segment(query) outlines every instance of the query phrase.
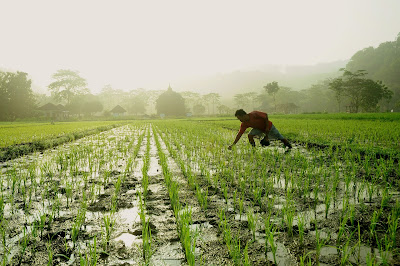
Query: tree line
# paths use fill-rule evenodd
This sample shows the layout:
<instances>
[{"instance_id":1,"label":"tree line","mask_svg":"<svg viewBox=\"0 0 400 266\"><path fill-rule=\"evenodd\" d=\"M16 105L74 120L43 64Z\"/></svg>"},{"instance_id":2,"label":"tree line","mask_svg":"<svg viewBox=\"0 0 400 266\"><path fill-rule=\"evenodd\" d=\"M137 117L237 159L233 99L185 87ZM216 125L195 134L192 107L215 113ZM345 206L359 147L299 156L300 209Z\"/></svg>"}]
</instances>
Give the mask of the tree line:
<instances>
[{"instance_id":1,"label":"tree line","mask_svg":"<svg viewBox=\"0 0 400 266\"><path fill-rule=\"evenodd\" d=\"M277 81L272 81L261 88L257 88L252 92L247 92L234 95L233 104L221 104L221 94L215 93L201 94L189 91L178 93L168 90L154 90L136 89L126 92L107 85L96 95L91 94L86 81L78 72L66 69L57 71L52 77L53 81L47 86L51 96L36 94L31 90L32 82L25 72L0 72L0 120L7 120L11 121L29 117L40 117L38 107L48 102L62 103L71 115L83 115L90 116L95 113L101 113L107 117L110 110L117 105L122 105L131 115L170 113L176 115L184 115L188 113L199 115L232 114L234 109L239 108L250 110L256 109L279 113L314 112L359 112L400 111L400 32L395 41L382 43L378 48L368 47L354 54L345 69L341 69L341 76L320 81L307 89L298 91L291 88L279 85Z\"/></svg>"}]
</instances>

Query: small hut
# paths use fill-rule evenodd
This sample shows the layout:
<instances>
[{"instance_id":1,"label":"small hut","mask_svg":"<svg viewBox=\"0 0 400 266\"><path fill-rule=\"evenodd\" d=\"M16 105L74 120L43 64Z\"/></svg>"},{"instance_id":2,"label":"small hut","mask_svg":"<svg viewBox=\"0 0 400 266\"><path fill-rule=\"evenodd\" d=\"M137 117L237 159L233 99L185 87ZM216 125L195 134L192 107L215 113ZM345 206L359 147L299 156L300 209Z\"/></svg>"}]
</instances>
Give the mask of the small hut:
<instances>
[{"instance_id":1,"label":"small hut","mask_svg":"<svg viewBox=\"0 0 400 266\"><path fill-rule=\"evenodd\" d=\"M286 103L284 104L280 104L276 106L277 111L281 113L288 114L295 114L297 113L299 108L296 104L292 103Z\"/></svg>"},{"instance_id":2,"label":"small hut","mask_svg":"<svg viewBox=\"0 0 400 266\"><path fill-rule=\"evenodd\" d=\"M112 115L113 116L115 117L122 116L127 112L124 108L119 105L116 106L110 111Z\"/></svg>"},{"instance_id":3,"label":"small hut","mask_svg":"<svg viewBox=\"0 0 400 266\"><path fill-rule=\"evenodd\" d=\"M60 104L59 105L51 104L53 103L48 103L44 105L37 109L43 112L45 117L51 118L53 120L62 120L68 118L68 116L69 112L66 110L64 106Z\"/></svg>"}]
</instances>

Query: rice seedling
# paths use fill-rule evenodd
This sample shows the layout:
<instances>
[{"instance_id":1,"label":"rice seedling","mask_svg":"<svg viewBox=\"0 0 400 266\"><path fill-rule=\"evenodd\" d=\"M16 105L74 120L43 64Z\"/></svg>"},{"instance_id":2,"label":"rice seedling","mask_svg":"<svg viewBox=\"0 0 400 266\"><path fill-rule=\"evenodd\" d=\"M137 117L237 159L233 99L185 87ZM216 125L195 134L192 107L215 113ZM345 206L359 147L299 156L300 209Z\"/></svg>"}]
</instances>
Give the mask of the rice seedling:
<instances>
[{"instance_id":1,"label":"rice seedling","mask_svg":"<svg viewBox=\"0 0 400 266\"><path fill-rule=\"evenodd\" d=\"M43 237L43 233L46 221L47 215L46 213L43 213L39 215L38 219L39 223L39 227L41 236L40 235L41 239Z\"/></svg>"},{"instance_id":2,"label":"rice seedling","mask_svg":"<svg viewBox=\"0 0 400 266\"><path fill-rule=\"evenodd\" d=\"M115 219L113 214L111 213L107 215L104 215L103 218L102 237L102 241L103 249L107 251L108 249L108 247L115 223Z\"/></svg>"},{"instance_id":3,"label":"rice seedling","mask_svg":"<svg viewBox=\"0 0 400 266\"><path fill-rule=\"evenodd\" d=\"M246 243L246 244L243 254L244 254L243 265L247 266L250 265L251 265L248 254L248 244L250 243Z\"/></svg>"},{"instance_id":4,"label":"rice seedling","mask_svg":"<svg viewBox=\"0 0 400 266\"><path fill-rule=\"evenodd\" d=\"M250 230L252 233L252 240L255 241L255 234L257 227L256 217L252 209L248 209L247 214L248 226Z\"/></svg>"},{"instance_id":5,"label":"rice seedling","mask_svg":"<svg viewBox=\"0 0 400 266\"><path fill-rule=\"evenodd\" d=\"M324 201L325 205L325 219L327 219L328 218L329 208L331 204L332 193L333 193L331 189L330 191L328 186L327 189L325 193Z\"/></svg>"},{"instance_id":6,"label":"rice seedling","mask_svg":"<svg viewBox=\"0 0 400 266\"><path fill-rule=\"evenodd\" d=\"M369 230L369 234L370 242L371 246L372 246L374 239L375 241L376 233L376 228L379 222L381 214L381 210L375 210L372 216L372 217Z\"/></svg>"},{"instance_id":7,"label":"rice seedling","mask_svg":"<svg viewBox=\"0 0 400 266\"><path fill-rule=\"evenodd\" d=\"M304 238L305 222L306 224L305 217L304 215L299 215L298 218L298 224L299 236L299 240L301 247L303 244Z\"/></svg>"},{"instance_id":8,"label":"rice seedling","mask_svg":"<svg viewBox=\"0 0 400 266\"><path fill-rule=\"evenodd\" d=\"M295 211L294 205L292 200L292 196L289 191L287 193L285 206L284 206L283 210L282 210L285 223L288 230L288 233L291 237L293 234L293 223Z\"/></svg>"},{"instance_id":9,"label":"rice seedling","mask_svg":"<svg viewBox=\"0 0 400 266\"><path fill-rule=\"evenodd\" d=\"M29 234L26 233L26 229L24 226L23 232L23 236L21 240L20 241L20 258L18 264L20 265L21 263L27 248L28 244L30 240L30 238Z\"/></svg>"},{"instance_id":10,"label":"rice seedling","mask_svg":"<svg viewBox=\"0 0 400 266\"><path fill-rule=\"evenodd\" d=\"M268 243L271 249L273 256L274 263L277 264L276 258L277 246L274 239L274 235L276 231L277 227L268 223L268 227L267 225L265 229L266 231L266 243L268 240Z\"/></svg>"},{"instance_id":11,"label":"rice seedling","mask_svg":"<svg viewBox=\"0 0 400 266\"><path fill-rule=\"evenodd\" d=\"M315 235L316 243L316 261L317 265L319 265L321 250L324 245L325 247L325 245L328 240L327 238L321 238L320 232L316 224L315 228L316 236Z\"/></svg>"},{"instance_id":12,"label":"rice seedling","mask_svg":"<svg viewBox=\"0 0 400 266\"><path fill-rule=\"evenodd\" d=\"M50 239L46 246L47 248L48 258L48 262L47 264L48 266L52 266L53 264L53 254L52 245L50 241Z\"/></svg>"}]
</instances>

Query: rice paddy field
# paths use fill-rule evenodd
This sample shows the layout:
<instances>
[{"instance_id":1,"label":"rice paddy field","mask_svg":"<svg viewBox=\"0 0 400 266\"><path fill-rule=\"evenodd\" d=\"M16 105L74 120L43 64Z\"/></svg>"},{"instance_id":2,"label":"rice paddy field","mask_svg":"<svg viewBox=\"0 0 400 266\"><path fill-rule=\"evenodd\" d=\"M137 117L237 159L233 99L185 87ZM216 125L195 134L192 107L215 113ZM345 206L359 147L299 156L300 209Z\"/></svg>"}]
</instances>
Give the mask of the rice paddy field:
<instances>
[{"instance_id":1,"label":"rice paddy field","mask_svg":"<svg viewBox=\"0 0 400 266\"><path fill-rule=\"evenodd\" d=\"M232 118L132 121L101 132L2 162L0 168L0 257L2 265L400 265L400 167L400 116L396 114L366 114L362 115L338 114L334 115L310 115L270 116L271 120L281 133L292 142L293 149L287 151L280 142L273 142L269 147L250 146L245 135L231 151L226 148L233 142L241 122ZM18 130L11 135L1 132L1 143L6 146L16 142L2 139L10 137L27 144L32 136L28 135L18 136Z\"/></svg>"}]
</instances>

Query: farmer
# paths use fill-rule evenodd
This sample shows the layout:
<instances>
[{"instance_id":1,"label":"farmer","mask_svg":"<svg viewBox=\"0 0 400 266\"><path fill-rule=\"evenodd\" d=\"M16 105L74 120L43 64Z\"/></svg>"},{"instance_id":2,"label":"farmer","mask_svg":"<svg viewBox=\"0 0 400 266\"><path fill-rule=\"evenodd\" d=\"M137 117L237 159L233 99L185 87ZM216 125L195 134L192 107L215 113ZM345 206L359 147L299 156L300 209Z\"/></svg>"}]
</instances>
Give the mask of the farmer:
<instances>
[{"instance_id":1,"label":"farmer","mask_svg":"<svg viewBox=\"0 0 400 266\"><path fill-rule=\"evenodd\" d=\"M278 139L284 143L285 147L292 148L292 147L288 140L283 137L268 118L268 116L266 113L258 111L254 111L247 114L243 109L241 109L236 111L235 116L242 122L240 128L232 145L231 144L228 148L230 151L234 145L238 142L242 135L249 126L253 129L249 132L248 137L249 141L252 146L255 147L254 137L257 136L260 138L265 137L259 142L263 146L269 146L270 144L269 138L274 139Z\"/></svg>"}]
</instances>

